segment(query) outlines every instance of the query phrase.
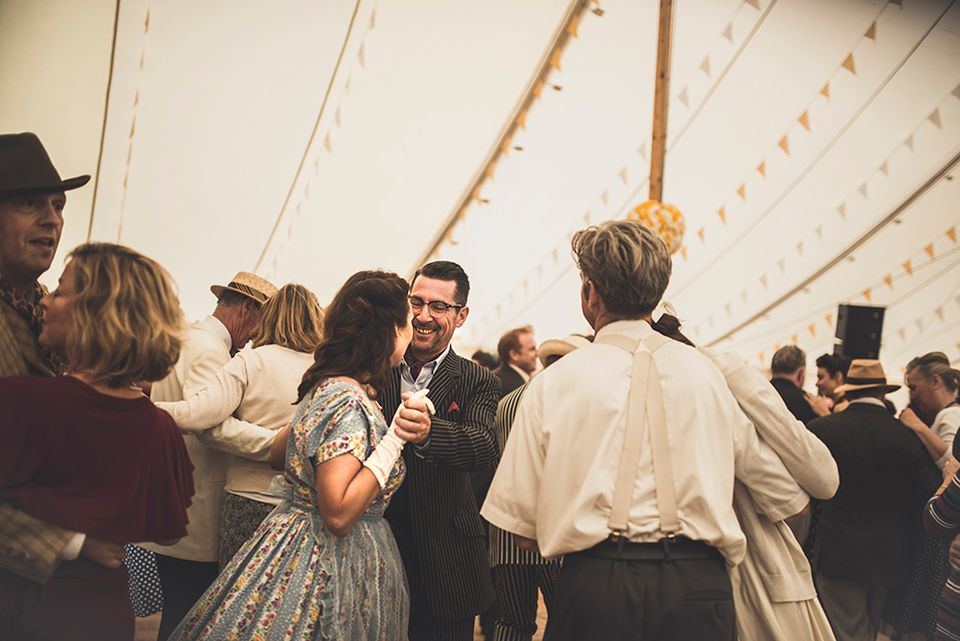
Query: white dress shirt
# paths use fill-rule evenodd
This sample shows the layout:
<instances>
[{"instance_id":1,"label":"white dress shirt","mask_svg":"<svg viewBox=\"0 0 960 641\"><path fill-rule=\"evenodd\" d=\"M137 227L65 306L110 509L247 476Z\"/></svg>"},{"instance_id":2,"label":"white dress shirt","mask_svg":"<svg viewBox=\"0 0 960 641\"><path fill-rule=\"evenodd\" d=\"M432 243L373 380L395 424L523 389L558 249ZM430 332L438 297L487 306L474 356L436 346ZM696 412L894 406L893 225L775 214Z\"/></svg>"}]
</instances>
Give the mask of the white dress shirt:
<instances>
[{"instance_id":1,"label":"white dress shirt","mask_svg":"<svg viewBox=\"0 0 960 641\"><path fill-rule=\"evenodd\" d=\"M548 558L589 548L609 537L608 522L626 423L626 410L633 356L611 345L595 343L572 352L533 379L522 398L512 430L481 514L490 522L503 529L537 541L543 555ZM719 369L697 350L675 341L669 341L653 353L660 374L682 535L717 547L731 565L742 561L746 544L733 507L734 479L743 482L760 512L775 522L802 511L810 498L790 476L779 457L763 442L732 396ZM632 542L653 542L663 538L657 506L650 447L642 452L628 520L627 537ZM640 339L654 332L648 323L640 320L611 322L598 332L598 338L609 333Z\"/></svg>"},{"instance_id":2,"label":"white dress shirt","mask_svg":"<svg viewBox=\"0 0 960 641\"><path fill-rule=\"evenodd\" d=\"M217 372L215 379L199 392L183 401L157 404L161 409L168 411L183 431L196 432L200 441L214 448L235 454L228 465L225 488L228 492L263 502L279 504L282 500L268 493L271 480L277 473L265 462L275 433L290 422L296 410L297 389L305 371L313 361L312 354L296 351L277 345L266 345L240 351ZM250 451L258 453L250 457Z\"/></svg>"},{"instance_id":3,"label":"white dress shirt","mask_svg":"<svg viewBox=\"0 0 960 641\"><path fill-rule=\"evenodd\" d=\"M958 429L960 429L960 405L952 404L940 411L936 416L930 429L945 442L947 446L947 450L936 463L941 470L952 455L953 445Z\"/></svg>"},{"instance_id":4,"label":"white dress shirt","mask_svg":"<svg viewBox=\"0 0 960 641\"><path fill-rule=\"evenodd\" d=\"M528 383L531 379L531 375L526 372L512 363L508 363L508 366L516 372L520 376L524 383Z\"/></svg>"}]
</instances>

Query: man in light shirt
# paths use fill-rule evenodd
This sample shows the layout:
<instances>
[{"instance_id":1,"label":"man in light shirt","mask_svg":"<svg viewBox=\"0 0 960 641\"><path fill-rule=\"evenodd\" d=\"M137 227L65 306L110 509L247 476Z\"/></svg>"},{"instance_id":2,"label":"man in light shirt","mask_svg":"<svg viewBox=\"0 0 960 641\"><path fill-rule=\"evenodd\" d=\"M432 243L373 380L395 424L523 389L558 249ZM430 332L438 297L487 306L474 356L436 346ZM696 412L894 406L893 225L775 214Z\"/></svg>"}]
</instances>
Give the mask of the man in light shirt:
<instances>
[{"instance_id":1,"label":"man in light shirt","mask_svg":"<svg viewBox=\"0 0 960 641\"><path fill-rule=\"evenodd\" d=\"M719 369L693 348L655 334L648 320L666 288L672 268L668 250L660 239L636 221L612 221L577 232L571 244L582 276L581 305L584 316L597 333L594 344L576 350L537 377L527 387L482 514L492 524L515 534L519 545L537 546L546 558L565 555L555 607L548 624L545 640L585 639L734 640L735 628L731 586L726 567L742 561L746 543L733 509L734 479L742 481L765 516L775 522L803 511L809 500L773 451L762 442L732 396Z\"/></svg>"}]
</instances>

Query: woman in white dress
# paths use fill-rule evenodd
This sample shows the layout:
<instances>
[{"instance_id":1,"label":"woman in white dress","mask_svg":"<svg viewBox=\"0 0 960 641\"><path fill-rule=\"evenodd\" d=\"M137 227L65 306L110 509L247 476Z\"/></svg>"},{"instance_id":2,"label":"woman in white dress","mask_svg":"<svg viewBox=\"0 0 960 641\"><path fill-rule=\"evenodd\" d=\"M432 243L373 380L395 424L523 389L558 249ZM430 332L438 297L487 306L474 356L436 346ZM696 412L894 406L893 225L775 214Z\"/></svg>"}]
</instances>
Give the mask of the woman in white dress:
<instances>
[{"instance_id":1,"label":"woman in white dress","mask_svg":"<svg viewBox=\"0 0 960 641\"><path fill-rule=\"evenodd\" d=\"M268 492L275 472L271 469L267 460L271 443L276 433L288 425L296 410L297 389L305 371L313 361L313 351L322 339L323 313L316 296L303 285L287 284L279 289L263 306L259 325L250 348L239 352L217 373L216 382L191 398L176 402L161 402L156 405L170 413L182 430L192 432L208 446L234 454L227 468L225 494L221 510L220 545L219 554L221 570L267 516L283 499ZM260 443L261 456L255 461L237 455L236 444L241 441L249 443L251 439ZM249 446L238 451L251 451Z\"/></svg>"}]
</instances>

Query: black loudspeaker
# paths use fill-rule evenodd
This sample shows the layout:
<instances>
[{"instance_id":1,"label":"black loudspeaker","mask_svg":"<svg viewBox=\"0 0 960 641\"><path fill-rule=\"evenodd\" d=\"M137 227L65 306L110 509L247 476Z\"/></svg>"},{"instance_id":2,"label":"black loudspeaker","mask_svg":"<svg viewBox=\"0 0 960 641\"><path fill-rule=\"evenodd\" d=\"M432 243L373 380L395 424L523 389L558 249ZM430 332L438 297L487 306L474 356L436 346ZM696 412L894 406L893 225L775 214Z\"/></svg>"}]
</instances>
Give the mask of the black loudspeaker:
<instances>
[{"instance_id":1,"label":"black loudspeaker","mask_svg":"<svg viewBox=\"0 0 960 641\"><path fill-rule=\"evenodd\" d=\"M834 349L834 354L852 359L878 359L881 343L881 339L885 308L883 307L851 305L841 304L838 309L836 333L836 343Z\"/></svg>"}]
</instances>

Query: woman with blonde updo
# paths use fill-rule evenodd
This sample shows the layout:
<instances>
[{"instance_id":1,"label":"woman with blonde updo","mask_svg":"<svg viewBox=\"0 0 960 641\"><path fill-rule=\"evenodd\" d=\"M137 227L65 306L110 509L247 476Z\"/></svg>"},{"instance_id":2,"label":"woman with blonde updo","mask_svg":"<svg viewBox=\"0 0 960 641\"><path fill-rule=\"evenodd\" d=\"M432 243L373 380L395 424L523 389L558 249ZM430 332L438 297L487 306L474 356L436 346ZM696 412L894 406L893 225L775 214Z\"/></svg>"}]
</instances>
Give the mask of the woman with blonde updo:
<instances>
[{"instance_id":1,"label":"woman with blonde updo","mask_svg":"<svg viewBox=\"0 0 960 641\"><path fill-rule=\"evenodd\" d=\"M253 336L252 348L239 351L217 374L215 382L184 401L156 403L159 407L169 412L183 431L195 431L199 440L209 446L233 454L226 473L225 493L221 511L219 553L221 570L281 500L269 491L274 472L266 460L272 440L280 429L286 427L294 415L298 384L312 361L313 351L322 339L323 312L314 293L301 284L287 284L279 289L263 306L259 324ZM261 455L255 460L243 457L259 449Z\"/></svg>"},{"instance_id":2,"label":"woman with blonde updo","mask_svg":"<svg viewBox=\"0 0 960 641\"><path fill-rule=\"evenodd\" d=\"M45 348L66 350L67 375L54 378L15 376L0 381L0 502L10 502L31 516L73 532L118 545L146 540L168 545L186 534L187 511L193 491L192 467L177 425L142 393L137 382L162 380L176 363L181 345L182 313L168 273L154 261L125 246L91 242L76 248L70 255L57 289L40 300L45 320L38 340ZM82 558L61 563L46 584L34 583L0 570L0 629L6 638L130 641L135 630L124 567L107 568Z\"/></svg>"}]
</instances>

